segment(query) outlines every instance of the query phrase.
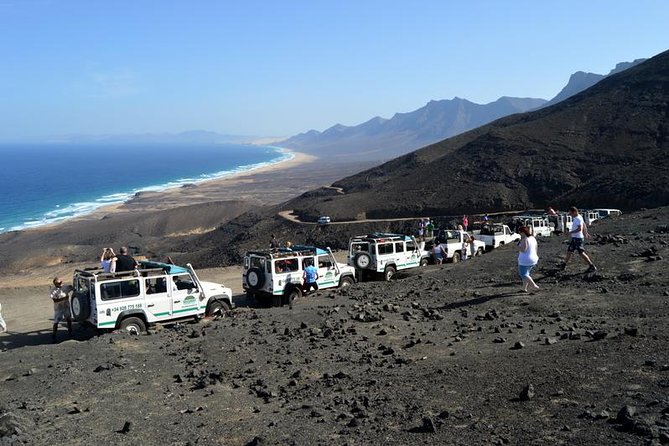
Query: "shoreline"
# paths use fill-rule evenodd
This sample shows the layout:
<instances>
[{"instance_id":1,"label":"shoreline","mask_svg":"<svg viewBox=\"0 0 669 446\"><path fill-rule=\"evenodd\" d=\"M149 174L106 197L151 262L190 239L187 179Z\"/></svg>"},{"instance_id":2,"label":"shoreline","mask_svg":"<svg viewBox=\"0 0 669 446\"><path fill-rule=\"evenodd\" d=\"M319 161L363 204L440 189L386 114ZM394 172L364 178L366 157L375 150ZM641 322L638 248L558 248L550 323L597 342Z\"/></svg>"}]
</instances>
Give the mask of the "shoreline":
<instances>
[{"instance_id":1,"label":"shoreline","mask_svg":"<svg viewBox=\"0 0 669 446\"><path fill-rule=\"evenodd\" d=\"M313 162L319 158L283 147L266 145L287 157L275 162L262 163L248 170L239 171L217 177L169 187L158 190L149 189L138 191L128 199L123 202L104 204L87 213L32 227L4 232L0 234L25 233L37 233L54 229L71 223L98 220L110 215L128 212L143 212L153 210L165 210L206 201L206 200L187 202L188 191L193 191L192 195L205 189L217 188L236 184L244 179L252 180L252 176L285 170ZM181 196L182 200L174 200L177 196Z\"/></svg>"}]
</instances>

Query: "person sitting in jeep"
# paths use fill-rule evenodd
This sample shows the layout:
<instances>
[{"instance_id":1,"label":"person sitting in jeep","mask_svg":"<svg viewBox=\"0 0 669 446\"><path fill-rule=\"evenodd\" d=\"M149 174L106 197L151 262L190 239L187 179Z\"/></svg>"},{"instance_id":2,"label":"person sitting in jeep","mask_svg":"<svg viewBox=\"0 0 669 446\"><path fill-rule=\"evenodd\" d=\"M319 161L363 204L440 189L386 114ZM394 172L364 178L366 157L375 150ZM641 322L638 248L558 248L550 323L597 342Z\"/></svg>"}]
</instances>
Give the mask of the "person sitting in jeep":
<instances>
[{"instance_id":1,"label":"person sitting in jeep","mask_svg":"<svg viewBox=\"0 0 669 446\"><path fill-rule=\"evenodd\" d=\"M137 262L133 257L128 254L128 248L124 246L119 249L120 254L116 256L116 272L131 271L135 269L139 266Z\"/></svg>"},{"instance_id":2,"label":"person sitting in jeep","mask_svg":"<svg viewBox=\"0 0 669 446\"><path fill-rule=\"evenodd\" d=\"M303 288L305 294L309 293L312 288L317 291L319 288L317 283L318 277L319 279L318 271L315 267L310 260L305 260L304 263L305 264L303 276L304 283Z\"/></svg>"}]
</instances>

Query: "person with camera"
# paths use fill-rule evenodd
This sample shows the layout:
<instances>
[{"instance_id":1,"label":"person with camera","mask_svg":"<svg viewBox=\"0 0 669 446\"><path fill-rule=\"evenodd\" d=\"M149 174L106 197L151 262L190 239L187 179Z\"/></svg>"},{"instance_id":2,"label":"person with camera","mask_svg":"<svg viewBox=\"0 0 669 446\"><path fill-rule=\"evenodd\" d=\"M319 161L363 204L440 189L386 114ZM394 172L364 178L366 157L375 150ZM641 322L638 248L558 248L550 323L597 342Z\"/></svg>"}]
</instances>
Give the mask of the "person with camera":
<instances>
[{"instance_id":1,"label":"person with camera","mask_svg":"<svg viewBox=\"0 0 669 446\"><path fill-rule=\"evenodd\" d=\"M71 337L72 335L72 325L69 300L72 287L68 285L64 287L62 279L56 276L53 280L53 287L51 287L49 296L53 302L54 308L53 324L52 341L55 343L57 339L57 332L59 324L63 320L67 322L68 332Z\"/></svg>"}]
</instances>

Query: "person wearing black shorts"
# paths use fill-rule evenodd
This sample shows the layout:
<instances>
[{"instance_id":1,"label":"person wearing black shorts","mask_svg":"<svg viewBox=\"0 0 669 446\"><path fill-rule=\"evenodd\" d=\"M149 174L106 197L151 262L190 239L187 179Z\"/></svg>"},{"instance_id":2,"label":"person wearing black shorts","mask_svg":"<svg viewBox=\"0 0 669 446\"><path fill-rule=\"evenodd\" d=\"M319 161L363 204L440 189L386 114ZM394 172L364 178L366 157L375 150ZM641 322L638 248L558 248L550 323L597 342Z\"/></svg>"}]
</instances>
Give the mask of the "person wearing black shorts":
<instances>
[{"instance_id":1,"label":"person wearing black shorts","mask_svg":"<svg viewBox=\"0 0 669 446\"><path fill-rule=\"evenodd\" d=\"M589 265L587 273L597 271L597 269L592 261L586 253L583 245L585 237L589 236L585 223L577 208L575 207L571 207L569 212L572 217L572 227L568 234L571 238L565 259L564 268L568 264L575 251L578 252L583 261Z\"/></svg>"},{"instance_id":2,"label":"person wearing black shorts","mask_svg":"<svg viewBox=\"0 0 669 446\"><path fill-rule=\"evenodd\" d=\"M304 270L303 277L304 281L303 290L305 294L308 294L312 288L317 291L319 288L317 283L318 277L318 271L311 261L305 259L304 264Z\"/></svg>"}]
</instances>

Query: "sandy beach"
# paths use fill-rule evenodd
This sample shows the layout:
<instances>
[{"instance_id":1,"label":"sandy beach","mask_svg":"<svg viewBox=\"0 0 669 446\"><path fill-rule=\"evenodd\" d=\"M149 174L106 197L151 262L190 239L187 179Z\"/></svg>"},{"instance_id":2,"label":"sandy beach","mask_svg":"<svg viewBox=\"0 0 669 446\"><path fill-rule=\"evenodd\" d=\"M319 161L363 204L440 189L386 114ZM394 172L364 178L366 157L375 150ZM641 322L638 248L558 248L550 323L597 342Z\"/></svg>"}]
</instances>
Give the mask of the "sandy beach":
<instances>
[{"instance_id":1,"label":"sandy beach","mask_svg":"<svg viewBox=\"0 0 669 446\"><path fill-rule=\"evenodd\" d=\"M96 262L102 247L128 245L135 254L163 258L167 255L188 253L187 237L213 231L220 225L260 206L275 205L359 171L367 166L352 161L344 163L292 151L292 159L225 177L156 192L141 192L125 203L102 207L87 215L46 226L0 234L0 242L4 248L0 251L0 271L4 274L18 274L16 283L9 286L25 286L20 277L36 275L35 280L41 283L53 274L43 270L53 271L64 267L71 272L71 264L81 262Z\"/></svg>"}]
</instances>

